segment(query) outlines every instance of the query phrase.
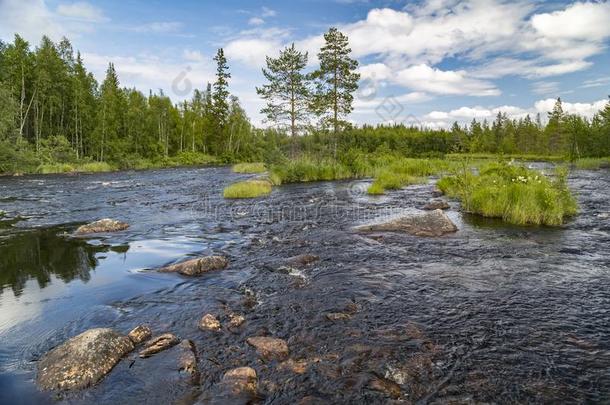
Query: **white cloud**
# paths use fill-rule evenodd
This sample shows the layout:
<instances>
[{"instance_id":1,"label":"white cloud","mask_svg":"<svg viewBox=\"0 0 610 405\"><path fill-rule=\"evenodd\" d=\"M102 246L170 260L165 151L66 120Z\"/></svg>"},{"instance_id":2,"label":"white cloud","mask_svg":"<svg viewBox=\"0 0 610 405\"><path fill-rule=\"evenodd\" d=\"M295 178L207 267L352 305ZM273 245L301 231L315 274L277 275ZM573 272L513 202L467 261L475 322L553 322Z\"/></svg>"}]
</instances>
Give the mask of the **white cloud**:
<instances>
[{"instance_id":1,"label":"white cloud","mask_svg":"<svg viewBox=\"0 0 610 405\"><path fill-rule=\"evenodd\" d=\"M604 1L600 2L577 2L562 10L549 13L534 15L531 20L531 24L538 33L545 37L550 38L585 40L603 40L610 35L610 2Z\"/></svg>"},{"instance_id":2,"label":"white cloud","mask_svg":"<svg viewBox=\"0 0 610 405\"><path fill-rule=\"evenodd\" d=\"M267 7L262 7L262 11L261 15L266 18L269 17L275 17L277 14L278 13L274 10Z\"/></svg>"},{"instance_id":3,"label":"white cloud","mask_svg":"<svg viewBox=\"0 0 610 405\"><path fill-rule=\"evenodd\" d=\"M431 128L449 128L455 121L462 125L467 124L474 119L478 121L486 120L490 121L494 120L498 113L505 113L510 119L518 119L523 118L528 115L534 119L538 113L544 122L547 118L547 113L552 110L556 101L555 97L536 101L532 107L526 108L508 105L493 107L484 107L480 106L468 107L466 106L448 111L433 111L420 117L420 120L424 126ZM608 100L601 100L588 103L578 103L562 102L564 112L571 114L575 114L590 118L602 109L607 104Z\"/></svg>"},{"instance_id":4,"label":"white cloud","mask_svg":"<svg viewBox=\"0 0 610 405\"><path fill-rule=\"evenodd\" d=\"M493 83L468 77L467 71L443 71L437 68L433 68L424 64L419 64L402 70L397 73L395 79L397 83L415 90L430 92L438 94L481 96L495 96L501 93Z\"/></svg>"},{"instance_id":5,"label":"white cloud","mask_svg":"<svg viewBox=\"0 0 610 405\"><path fill-rule=\"evenodd\" d=\"M141 33L171 33L178 32L183 26L182 22L170 21L165 22L152 22L132 27L130 30Z\"/></svg>"},{"instance_id":6,"label":"white cloud","mask_svg":"<svg viewBox=\"0 0 610 405\"><path fill-rule=\"evenodd\" d=\"M532 91L537 94L542 95L557 95L559 92L559 82L547 82L541 81L543 82L536 82L532 84Z\"/></svg>"},{"instance_id":7,"label":"white cloud","mask_svg":"<svg viewBox=\"0 0 610 405\"><path fill-rule=\"evenodd\" d=\"M68 34L67 27L63 26L57 21L56 17L47 7L43 0L0 0L0 38L11 41L16 32L32 43L38 43L43 35L47 35L53 39L56 40Z\"/></svg>"},{"instance_id":8,"label":"white cloud","mask_svg":"<svg viewBox=\"0 0 610 405\"><path fill-rule=\"evenodd\" d=\"M100 83L104 78L109 61L114 64L122 86L127 87L134 87L142 91L164 89L165 93L175 101L191 97L191 91L195 88L204 88L205 84L214 80L214 66L210 60L196 60L199 56L198 52L185 51L185 60L169 60L153 55L120 56L112 55L104 55L93 53L83 53L83 59L85 64L94 74Z\"/></svg>"},{"instance_id":9,"label":"white cloud","mask_svg":"<svg viewBox=\"0 0 610 405\"><path fill-rule=\"evenodd\" d=\"M608 77L601 77L596 79L586 80L583 83L581 87L584 88L589 88L606 86L610 86L610 76Z\"/></svg>"},{"instance_id":10,"label":"white cloud","mask_svg":"<svg viewBox=\"0 0 610 405\"><path fill-rule=\"evenodd\" d=\"M60 16L78 20L82 21L93 22L100 22L106 20L102 10L96 7L89 3L80 1L82 2L78 2L66 4L60 4L57 8L57 12Z\"/></svg>"},{"instance_id":11,"label":"white cloud","mask_svg":"<svg viewBox=\"0 0 610 405\"><path fill-rule=\"evenodd\" d=\"M183 53L184 58L189 61L197 62L201 62L205 61L205 58L203 54L199 51L186 49Z\"/></svg>"},{"instance_id":12,"label":"white cloud","mask_svg":"<svg viewBox=\"0 0 610 405\"><path fill-rule=\"evenodd\" d=\"M248 24L251 25L256 26L263 25L265 22L265 20L259 17L253 17L248 20Z\"/></svg>"}]
</instances>

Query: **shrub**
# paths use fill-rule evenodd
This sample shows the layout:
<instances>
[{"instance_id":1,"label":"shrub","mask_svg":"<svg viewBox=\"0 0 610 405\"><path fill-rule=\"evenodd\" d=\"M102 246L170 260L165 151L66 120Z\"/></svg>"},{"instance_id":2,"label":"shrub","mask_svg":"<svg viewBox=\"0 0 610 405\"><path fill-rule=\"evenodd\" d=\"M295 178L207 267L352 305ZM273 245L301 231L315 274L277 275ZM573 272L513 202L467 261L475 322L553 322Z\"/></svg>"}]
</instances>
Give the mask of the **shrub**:
<instances>
[{"instance_id":1,"label":"shrub","mask_svg":"<svg viewBox=\"0 0 610 405\"><path fill-rule=\"evenodd\" d=\"M250 174L261 173L265 172L266 170L264 163L240 163L233 166L232 171L236 173Z\"/></svg>"},{"instance_id":2,"label":"shrub","mask_svg":"<svg viewBox=\"0 0 610 405\"><path fill-rule=\"evenodd\" d=\"M254 198L270 194L272 190L272 185L269 181L263 180L249 180L232 184L225 188L223 192L223 196L228 199L237 199Z\"/></svg>"}]
</instances>

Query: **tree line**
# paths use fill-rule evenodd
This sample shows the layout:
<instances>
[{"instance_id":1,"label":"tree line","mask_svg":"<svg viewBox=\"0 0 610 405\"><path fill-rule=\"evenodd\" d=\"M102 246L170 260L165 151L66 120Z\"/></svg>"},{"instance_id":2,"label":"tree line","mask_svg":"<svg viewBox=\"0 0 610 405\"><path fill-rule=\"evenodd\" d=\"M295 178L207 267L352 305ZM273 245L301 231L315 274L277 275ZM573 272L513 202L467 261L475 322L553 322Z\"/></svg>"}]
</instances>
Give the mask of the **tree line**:
<instances>
[{"instance_id":1,"label":"tree line","mask_svg":"<svg viewBox=\"0 0 610 405\"><path fill-rule=\"evenodd\" d=\"M221 161L278 160L301 153L323 155L336 158L352 149L375 153L376 149L415 154L461 152L556 154L574 157L610 155L610 103L591 120L563 113L560 99L544 125L539 118L510 119L501 112L492 123L474 121L464 128L456 123L451 130L435 130L397 125L353 126L348 122L359 80L358 62L352 58L348 38L336 28L331 28L324 36L325 41L317 56L319 63L313 71L307 72L310 55L297 49L293 44L280 51L278 58L268 57L262 72L266 82L255 90L266 103L261 112L270 125L265 129L254 129L238 100L229 90L231 75L223 49L219 49L214 59L217 67L215 81L195 90L191 99L175 103L161 90L146 94L133 88L122 87L113 62L109 64L101 84L86 68L81 55L65 37L56 44L45 36L35 48L17 34L12 43L0 43L0 172L31 163L88 161L115 162L122 167L129 167L139 160L162 161L178 157L180 162L197 163L199 156L212 156Z\"/></svg>"}]
</instances>

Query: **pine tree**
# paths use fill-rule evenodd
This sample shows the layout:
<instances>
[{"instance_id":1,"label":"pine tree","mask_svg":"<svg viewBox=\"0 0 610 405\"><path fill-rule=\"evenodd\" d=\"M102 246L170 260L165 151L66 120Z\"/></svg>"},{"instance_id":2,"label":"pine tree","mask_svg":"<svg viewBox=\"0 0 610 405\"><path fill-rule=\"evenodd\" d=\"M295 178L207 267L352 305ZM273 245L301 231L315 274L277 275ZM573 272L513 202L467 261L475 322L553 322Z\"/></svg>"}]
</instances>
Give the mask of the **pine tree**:
<instances>
[{"instance_id":1,"label":"pine tree","mask_svg":"<svg viewBox=\"0 0 610 405\"><path fill-rule=\"evenodd\" d=\"M296 50L294 43L281 51L278 58L266 57L267 68L261 69L268 83L255 90L268 103L260 112L266 116L268 120L276 124L289 123L292 138L296 136L301 125L306 119L308 115L309 91L306 77L303 73L303 69L307 66L308 54Z\"/></svg>"},{"instance_id":2,"label":"pine tree","mask_svg":"<svg viewBox=\"0 0 610 405\"><path fill-rule=\"evenodd\" d=\"M549 120L545 130L548 152L553 153L558 153L564 150L564 123L565 115L563 110L561 98L558 98L554 106L552 111L548 113L548 118Z\"/></svg>"},{"instance_id":3,"label":"pine tree","mask_svg":"<svg viewBox=\"0 0 610 405\"><path fill-rule=\"evenodd\" d=\"M214 89L212 97L213 103L213 113L218 129L222 129L226 125L229 113L229 100L228 81L231 77L231 75L228 71L228 67L227 60L224 54L224 51L221 47L214 58L217 64L216 80L213 86Z\"/></svg>"},{"instance_id":4,"label":"pine tree","mask_svg":"<svg viewBox=\"0 0 610 405\"><path fill-rule=\"evenodd\" d=\"M358 62L350 57L351 50L346 36L333 27L324 35L325 43L318 55L320 63L319 69L313 72L310 77L315 81L315 90L311 105L314 112L322 118L323 124L328 125L332 128L335 135L348 124L344 119L353 111L353 93L357 90L360 75L355 72L358 66ZM336 153L336 139L335 141L335 155Z\"/></svg>"},{"instance_id":5,"label":"pine tree","mask_svg":"<svg viewBox=\"0 0 610 405\"><path fill-rule=\"evenodd\" d=\"M99 109L100 135L98 160L103 161L107 156L106 152L110 149L116 149L121 145L118 145L119 137L121 135L123 127L124 111L123 93L119 86L119 82L113 62L109 64L106 73L106 77L100 88L101 108Z\"/></svg>"}]
</instances>

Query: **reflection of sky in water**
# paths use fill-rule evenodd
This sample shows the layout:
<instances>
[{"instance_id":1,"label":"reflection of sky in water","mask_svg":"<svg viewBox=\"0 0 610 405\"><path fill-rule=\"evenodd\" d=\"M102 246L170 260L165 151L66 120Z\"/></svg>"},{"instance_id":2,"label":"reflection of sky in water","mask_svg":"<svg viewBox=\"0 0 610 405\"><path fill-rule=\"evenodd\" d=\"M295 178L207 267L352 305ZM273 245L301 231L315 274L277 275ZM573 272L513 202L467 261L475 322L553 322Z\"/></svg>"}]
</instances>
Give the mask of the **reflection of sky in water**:
<instances>
[{"instance_id":1,"label":"reflection of sky in water","mask_svg":"<svg viewBox=\"0 0 610 405\"><path fill-rule=\"evenodd\" d=\"M206 250L207 244L200 239L182 237L169 240L158 239L137 241L130 243L128 252L122 253L110 251L95 253L98 265L92 269L86 269L91 277L85 281L78 278L66 281L52 274L43 289L34 278L26 281L19 295L16 296L10 288L5 288L0 297L0 336L11 329L32 321L44 323L47 330L57 326L81 312L91 305L98 305L113 300L152 289L162 284L178 281L175 277L153 272L141 272L140 270L158 267L161 264L180 259L189 253Z\"/></svg>"}]
</instances>

